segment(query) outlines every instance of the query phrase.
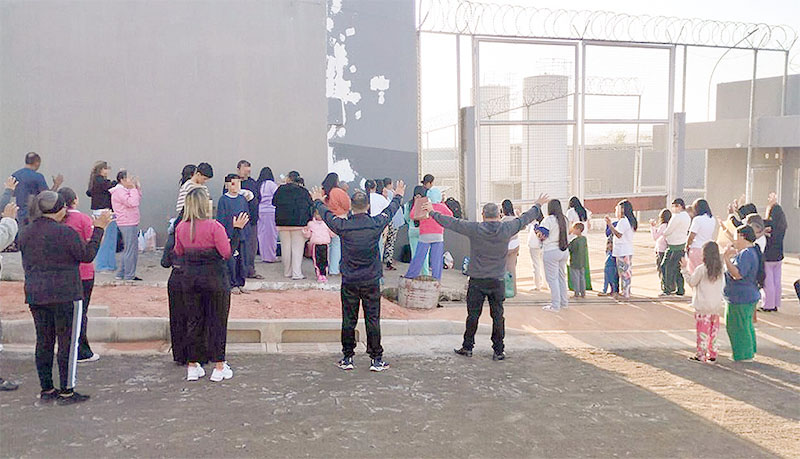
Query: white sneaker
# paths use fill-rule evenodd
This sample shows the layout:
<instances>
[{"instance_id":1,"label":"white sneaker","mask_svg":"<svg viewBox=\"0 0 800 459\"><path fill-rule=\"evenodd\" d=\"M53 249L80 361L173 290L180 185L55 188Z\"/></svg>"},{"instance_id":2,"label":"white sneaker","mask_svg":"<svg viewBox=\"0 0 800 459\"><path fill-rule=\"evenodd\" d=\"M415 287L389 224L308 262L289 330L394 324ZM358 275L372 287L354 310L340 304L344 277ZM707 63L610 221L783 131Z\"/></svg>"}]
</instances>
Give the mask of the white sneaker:
<instances>
[{"instance_id":1,"label":"white sneaker","mask_svg":"<svg viewBox=\"0 0 800 459\"><path fill-rule=\"evenodd\" d=\"M233 376L233 372L227 363L225 363L222 370L219 370L215 367L209 379L213 382L219 382L225 379L231 379Z\"/></svg>"},{"instance_id":2,"label":"white sneaker","mask_svg":"<svg viewBox=\"0 0 800 459\"><path fill-rule=\"evenodd\" d=\"M559 312L559 308L555 308L551 305L547 305L542 308L544 311L553 312Z\"/></svg>"},{"instance_id":3,"label":"white sneaker","mask_svg":"<svg viewBox=\"0 0 800 459\"><path fill-rule=\"evenodd\" d=\"M100 359L100 355L96 353L93 353L93 355L85 359L79 359L78 362L83 363L88 362L92 362L96 361Z\"/></svg>"},{"instance_id":4,"label":"white sneaker","mask_svg":"<svg viewBox=\"0 0 800 459\"><path fill-rule=\"evenodd\" d=\"M205 372L202 366L198 365L194 365L196 366L191 366L187 367L187 381L196 381L200 378L204 377L206 373Z\"/></svg>"}]
</instances>

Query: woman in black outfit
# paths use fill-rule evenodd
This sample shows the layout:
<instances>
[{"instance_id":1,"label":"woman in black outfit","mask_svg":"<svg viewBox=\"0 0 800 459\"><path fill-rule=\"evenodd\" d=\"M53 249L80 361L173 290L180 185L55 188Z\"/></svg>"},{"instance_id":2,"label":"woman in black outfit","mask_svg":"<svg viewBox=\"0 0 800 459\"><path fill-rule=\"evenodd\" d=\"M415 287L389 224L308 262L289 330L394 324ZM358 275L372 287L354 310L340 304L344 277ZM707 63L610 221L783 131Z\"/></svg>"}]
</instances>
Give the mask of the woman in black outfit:
<instances>
[{"instance_id":1,"label":"woman in black outfit","mask_svg":"<svg viewBox=\"0 0 800 459\"><path fill-rule=\"evenodd\" d=\"M766 246L764 252L766 277L764 289L765 293L764 303L761 309L764 311L773 312L778 310L781 304L782 288L782 262L784 258L784 249L783 244L788 225L786 217L782 207L778 204L775 196L771 195L766 214L765 224L768 229Z\"/></svg>"},{"instance_id":2,"label":"woman in black outfit","mask_svg":"<svg viewBox=\"0 0 800 459\"><path fill-rule=\"evenodd\" d=\"M306 240L301 231L313 217L313 202L307 189L300 185L300 176L298 172L290 171L286 178L286 183L277 188L271 201L275 207L275 222L280 235L281 255L284 268L284 276L296 280L304 279L301 268Z\"/></svg>"},{"instance_id":3,"label":"woman in black outfit","mask_svg":"<svg viewBox=\"0 0 800 459\"><path fill-rule=\"evenodd\" d=\"M182 288L182 284L185 274L183 259L174 253L175 239L175 228L183 218L183 212L181 212L169 227L161 262L163 268L172 268L167 285L168 293L169 315L170 334L173 359L176 364L187 365L187 335L186 331L188 314ZM179 185L180 187L195 174L197 167L192 164L187 164L182 170ZM200 363L206 363L205 359Z\"/></svg>"},{"instance_id":4,"label":"woman in black outfit","mask_svg":"<svg viewBox=\"0 0 800 459\"><path fill-rule=\"evenodd\" d=\"M111 221L111 215L108 211L93 220L94 229L91 239L85 244L73 229L60 223L64 218L67 209L64 200L57 192L43 191L33 199L30 208L31 224L24 229L19 239L25 278L25 293L33 318L37 335L35 360L41 386L41 401L57 401L61 406L86 401L89 396L79 394L68 388L68 367L72 329L73 301L82 300L83 291L79 273L79 264L92 262L96 254L105 229ZM52 377L55 340L58 339L58 362L61 391L57 392L54 387Z\"/></svg>"},{"instance_id":5,"label":"woman in black outfit","mask_svg":"<svg viewBox=\"0 0 800 459\"><path fill-rule=\"evenodd\" d=\"M112 209L111 200L110 189L118 184L116 181L111 181L108 177L110 173L110 169L107 161L97 161L94 165L90 174L88 186L86 194L91 200L92 216L97 217L104 211ZM95 271L116 271L116 258L118 234L118 229L116 223L112 223L107 229L106 234L97 253L95 261Z\"/></svg>"}]
</instances>

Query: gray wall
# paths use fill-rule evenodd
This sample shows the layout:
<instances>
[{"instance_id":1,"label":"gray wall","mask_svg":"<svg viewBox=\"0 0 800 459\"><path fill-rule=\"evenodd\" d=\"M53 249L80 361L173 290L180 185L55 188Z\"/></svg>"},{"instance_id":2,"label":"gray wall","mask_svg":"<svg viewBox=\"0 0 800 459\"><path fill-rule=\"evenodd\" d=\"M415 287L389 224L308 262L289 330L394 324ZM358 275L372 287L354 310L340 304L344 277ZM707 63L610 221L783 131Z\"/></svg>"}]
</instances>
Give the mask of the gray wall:
<instances>
[{"instance_id":1,"label":"gray wall","mask_svg":"<svg viewBox=\"0 0 800 459\"><path fill-rule=\"evenodd\" d=\"M716 115L716 120L743 118L749 118L750 80L739 81L717 84ZM780 115L782 77L756 79L756 96L755 111L756 117L771 116L776 116ZM800 115L800 75L788 75L786 99L787 103L786 115Z\"/></svg>"},{"instance_id":2,"label":"gray wall","mask_svg":"<svg viewBox=\"0 0 800 459\"><path fill-rule=\"evenodd\" d=\"M338 2L329 0L328 11L328 65L327 69L329 163L343 178L352 173L352 181L359 185L363 179L371 179L388 176L414 185L418 176L416 39L413 1L377 0L345 0ZM372 88L373 77L382 82L381 76L389 81L389 86L382 95Z\"/></svg>"},{"instance_id":3,"label":"gray wall","mask_svg":"<svg viewBox=\"0 0 800 459\"><path fill-rule=\"evenodd\" d=\"M219 196L223 174L234 171L237 160L247 157L256 169L269 165L278 173L297 168L310 183L319 183L326 172L326 124L327 106L325 96L326 0L214 1L4 1L0 5L0 174L3 178L21 166L24 153L37 150L44 158L42 171L46 176L61 171L65 176L65 184L83 195L93 161L107 159L115 171L123 167L140 176L144 187L142 227L153 226L163 235L165 220L173 214L180 170L184 164L208 161L215 167L216 176L210 187L214 198Z\"/></svg>"}]
</instances>

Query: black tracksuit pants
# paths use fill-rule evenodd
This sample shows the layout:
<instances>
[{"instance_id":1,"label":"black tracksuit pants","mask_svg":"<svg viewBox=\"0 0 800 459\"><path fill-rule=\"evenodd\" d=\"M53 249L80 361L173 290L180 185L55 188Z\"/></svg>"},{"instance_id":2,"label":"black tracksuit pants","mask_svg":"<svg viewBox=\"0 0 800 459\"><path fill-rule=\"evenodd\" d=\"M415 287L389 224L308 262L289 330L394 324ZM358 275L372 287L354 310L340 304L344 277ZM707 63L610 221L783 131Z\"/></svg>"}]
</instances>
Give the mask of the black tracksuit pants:
<instances>
[{"instance_id":1,"label":"black tracksuit pants","mask_svg":"<svg viewBox=\"0 0 800 459\"><path fill-rule=\"evenodd\" d=\"M82 280L83 292L84 295L83 300L83 309L81 325L81 329L78 346L78 360L90 358L94 354L89 344L87 336L88 312L90 302L94 284L94 279L90 279L88 280Z\"/></svg>"},{"instance_id":2,"label":"black tracksuit pants","mask_svg":"<svg viewBox=\"0 0 800 459\"><path fill-rule=\"evenodd\" d=\"M381 297L379 280L369 282L353 284L343 283L341 287L342 315L342 325L341 338L344 357L352 357L356 346L355 331L358 319L359 307L363 305L367 338L367 351L371 359L382 358L383 350L381 343L380 320L380 305Z\"/></svg>"},{"instance_id":3,"label":"black tracksuit pants","mask_svg":"<svg viewBox=\"0 0 800 459\"><path fill-rule=\"evenodd\" d=\"M58 344L58 350L57 361L59 372L60 388L66 391L68 383L68 368L73 318L73 302L42 305L29 305L33 317L36 333L36 339L35 362L42 391L49 391L54 388L53 381L53 364L56 340Z\"/></svg>"},{"instance_id":4,"label":"black tracksuit pants","mask_svg":"<svg viewBox=\"0 0 800 459\"><path fill-rule=\"evenodd\" d=\"M504 312L503 303L505 298L504 293L504 281L500 279L479 279L469 278L467 294L467 316L463 344L464 349L473 350L475 337L483 307L484 301L488 298L490 309L490 314L493 321L491 340L494 352L498 354L504 352Z\"/></svg>"}]
</instances>

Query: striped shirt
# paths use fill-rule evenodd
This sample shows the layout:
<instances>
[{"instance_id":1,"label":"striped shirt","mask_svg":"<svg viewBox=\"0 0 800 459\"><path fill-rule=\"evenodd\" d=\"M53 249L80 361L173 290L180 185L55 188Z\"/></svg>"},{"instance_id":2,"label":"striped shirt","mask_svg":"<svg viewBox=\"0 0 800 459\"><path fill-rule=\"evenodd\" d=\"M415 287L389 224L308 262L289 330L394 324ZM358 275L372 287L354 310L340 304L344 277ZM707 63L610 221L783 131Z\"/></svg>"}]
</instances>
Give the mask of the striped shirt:
<instances>
[{"instance_id":1,"label":"striped shirt","mask_svg":"<svg viewBox=\"0 0 800 459\"><path fill-rule=\"evenodd\" d=\"M179 215L183 210L185 203L185 199L187 194L191 191L197 188L204 188L208 193L208 189L206 185L201 185L196 183L191 180L187 180L180 188L177 200L176 210Z\"/></svg>"}]
</instances>

